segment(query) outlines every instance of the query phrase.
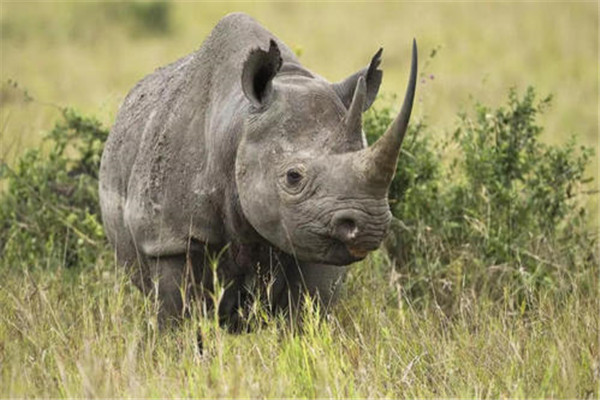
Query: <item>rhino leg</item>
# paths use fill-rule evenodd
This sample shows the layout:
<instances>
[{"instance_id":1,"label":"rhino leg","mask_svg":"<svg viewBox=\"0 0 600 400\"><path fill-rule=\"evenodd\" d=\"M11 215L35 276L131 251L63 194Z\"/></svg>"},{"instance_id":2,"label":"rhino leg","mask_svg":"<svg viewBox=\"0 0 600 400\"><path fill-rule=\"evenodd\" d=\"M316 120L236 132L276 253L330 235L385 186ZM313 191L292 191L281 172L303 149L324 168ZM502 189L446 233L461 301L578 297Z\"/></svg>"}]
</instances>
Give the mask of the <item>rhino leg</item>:
<instances>
[{"instance_id":1,"label":"rhino leg","mask_svg":"<svg viewBox=\"0 0 600 400\"><path fill-rule=\"evenodd\" d=\"M187 259L186 255L169 256L152 258L147 261L151 281L149 286L141 289L152 296L156 296L159 303L158 319L161 324L180 320L184 315L189 304L191 296L191 277L189 273L186 273Z\"/></svg>"},{"instance_id":2,"label":"rhino leg","mask_svg":"<svg viewBox=\"0 0 600 400\"><path fill-rule=\"evenodd\" d=\"M322 308L326 310L333 305L339 296L340 291L348 269L348 266L336 266L323 264L307 263L300 263L287 268L286 277L290 293L290 298L286 300L292 300L292 307L295 308L301 303L302 297L306 294L317 300Z\"/></svg>"}]
</instances>

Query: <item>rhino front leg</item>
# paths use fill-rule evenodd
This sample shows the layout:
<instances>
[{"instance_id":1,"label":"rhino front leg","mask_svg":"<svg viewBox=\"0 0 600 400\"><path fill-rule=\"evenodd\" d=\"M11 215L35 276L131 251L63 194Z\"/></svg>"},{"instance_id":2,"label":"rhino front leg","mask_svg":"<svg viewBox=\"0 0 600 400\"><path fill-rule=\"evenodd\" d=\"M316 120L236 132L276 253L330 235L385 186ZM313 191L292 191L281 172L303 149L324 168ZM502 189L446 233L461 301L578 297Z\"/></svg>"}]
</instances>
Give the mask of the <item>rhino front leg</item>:
<instances>
[{"instance_id":1,"label":"rhino front leg","mask_svg":"<svg viewBox=\"0 0 600 400\"><path fill-rule=\"evenodd\" d=\"M174 255L176 256L153 257L148 260L148 265L151 278L150 288L145 289L152 296L156 296L159 303L159 309L158 313L159 323L163 324L170 321L178 321L184 316L185 308L189 303L191 283L189 274L186 274L186 261L187 259L185 255Z\"/></svg>"},{"instance_id":2,"label":"rhino front leg","mask_svg":"<svg viewBox=\"0 0 600 400\"><path fill-rule=\"evenodd\" d=\"M295 309L306 293L318 301L322 308L326 310L333 305L339 296L341 287L345 278L348 268L347 266L336 266L323 264L305 263L301 263L288 267L286 275L290 291L291 299Z\"/></svg>"}]
</instances>

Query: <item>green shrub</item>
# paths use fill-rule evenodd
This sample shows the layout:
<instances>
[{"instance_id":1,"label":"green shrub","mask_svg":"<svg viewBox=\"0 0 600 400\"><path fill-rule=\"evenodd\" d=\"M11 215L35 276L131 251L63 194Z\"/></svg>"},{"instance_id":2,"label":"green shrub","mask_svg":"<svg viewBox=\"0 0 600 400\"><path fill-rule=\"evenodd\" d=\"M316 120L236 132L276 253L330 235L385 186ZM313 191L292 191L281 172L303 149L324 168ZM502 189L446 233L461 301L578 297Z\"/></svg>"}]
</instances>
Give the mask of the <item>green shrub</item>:
<instances>
[{"instance_id":1,"label":"green shrub","mask_svg":"<svg viewBox=\"0 0 600 400\"><path fill-rule=\"evenodd\" d=\"M581 147L577 152L574 139L564 146L548 146L540 141L541 127L536 124L536 116L549 106L550 97L537 102L534 90L530 87L521 99L513 89L508 95L508 106L494 110L482 105L476 105L474 116L460 115L458 128L448 140L435 142L423 124L414 123L405 140L396 175L390 189L390 206L397 221L393 224L391 237L386 244L397 265L400 283L406 297L416 302L434 299L446 309L452 309L465 293L478 296L484 294L496 298L508 297L512 306L524 308L530 304L537 289L543 287L559 294L568 292L580 284L591 289L597 269L596 238L589 228L582 200L585 170L591 156L591 150ZM365 126L371 142L381 135L391 119L390 108L369 112Z\"/></svg>"},{"instance_id":2,"label":"green shrub","mask_svg":"<svg viewBox=\"0 0 600 400\"><path fill-rule=\"evenodd\" d=\"M57 123L44 140L51 147L45 152L40 148L27 151L17 162L14 169L0 164L0 178L7 181L6 189L0 199L0 250L7 265L20 265L24 262L28 267L59 264L69 266L93 264L99 249L104 243L104 235L100 220L97 185L100 156L108 133L96 119L84 117L70 109L63 109L62 114L63 120Z\"/></svg>"}]
</instances>

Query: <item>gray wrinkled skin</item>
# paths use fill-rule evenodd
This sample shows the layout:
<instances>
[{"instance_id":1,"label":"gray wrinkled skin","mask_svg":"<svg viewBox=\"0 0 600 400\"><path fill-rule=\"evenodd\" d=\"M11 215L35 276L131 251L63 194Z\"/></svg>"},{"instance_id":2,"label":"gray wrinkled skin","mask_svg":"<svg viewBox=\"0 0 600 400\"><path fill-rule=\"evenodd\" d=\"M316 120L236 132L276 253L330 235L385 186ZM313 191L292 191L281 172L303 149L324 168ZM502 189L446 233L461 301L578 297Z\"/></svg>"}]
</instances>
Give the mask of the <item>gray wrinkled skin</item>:
<instances>
[{"instance_id":1,"label":"gray wrinkled skin","mask_svg":"<svg viewBox=\"0 0 600 400\"><path fill-rule=\"evenodd\" d=\"M295 304L302 293L315 295L326 305L333 301L349 264L359 260L382 243L391 218L386 197L403 134L390 133L391 155L376 156L365 144L360 121L361 112L369 107L377 94L382 74L377 68L381 52L377 53L368 67L334 85L302 67L292 51L249 16L237 12L222 18L199 50L145 77L132 89L122 105L102 156L100 175L100 200L105 230L120 263L129 267L135 284L146 293L156 292L161 302L160 318L183 316L193 294L209 303L214 279L210 261L218 257L217 275L227 288L218 312L227 321L235 319L249 297L262 296L274 310Z\"/></svg>"}]
</instances>

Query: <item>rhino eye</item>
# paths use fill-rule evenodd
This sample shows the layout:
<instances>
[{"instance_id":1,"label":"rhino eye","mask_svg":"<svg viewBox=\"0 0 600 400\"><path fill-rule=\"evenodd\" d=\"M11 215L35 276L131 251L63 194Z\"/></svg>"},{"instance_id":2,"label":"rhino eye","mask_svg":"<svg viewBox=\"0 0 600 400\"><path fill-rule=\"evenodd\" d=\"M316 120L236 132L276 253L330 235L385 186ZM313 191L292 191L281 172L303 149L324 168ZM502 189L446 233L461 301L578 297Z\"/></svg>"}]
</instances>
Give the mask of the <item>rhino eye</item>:
<instances>
[{"instance_id":1,"label":"rhino eye","mask_svg":"<svg viewBox=\"0 0 600 400\"><path fill-rule=\"evenodd\" d=\"M298 184L302 179L302 174L296 170L292 169L287 171L286 176L287 183L291 186L294 186Z\"/></svg>"}]
</instances>

